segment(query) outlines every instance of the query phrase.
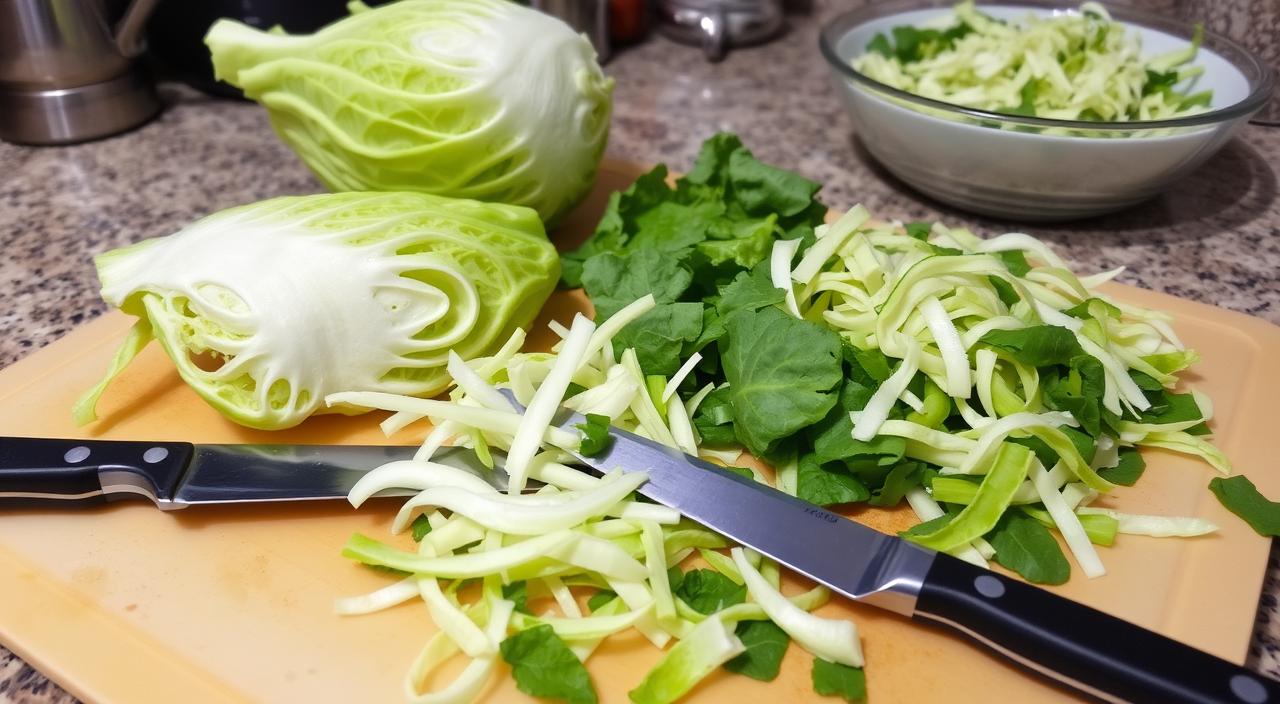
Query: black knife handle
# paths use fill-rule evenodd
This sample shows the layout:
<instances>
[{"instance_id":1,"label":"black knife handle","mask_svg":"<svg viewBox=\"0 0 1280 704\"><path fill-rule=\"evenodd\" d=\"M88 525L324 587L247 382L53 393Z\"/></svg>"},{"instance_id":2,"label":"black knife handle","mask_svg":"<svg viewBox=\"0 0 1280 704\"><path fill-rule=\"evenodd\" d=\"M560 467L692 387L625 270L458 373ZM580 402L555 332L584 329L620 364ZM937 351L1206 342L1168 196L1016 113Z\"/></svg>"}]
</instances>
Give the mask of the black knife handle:
<instances>
[{"instance_id":1,"label":"black knife handle","mask_svg":"<svg viewBox=\"0 0 1280 704\"><path fill-rule=\"evenodd\" d=\"M89 504L130 496L154 499L158 504L172 499L172 493L193 455L194 447L188 442L150 442L0 437L0 505Z\"/></svg>"},{"instance_id":2,"label":"black knife handle","mask_svg":"<svg viewBox=\"0 0 1280 704\"><path fill-rule=\"evenodd\" d=\"M937 622L959 631L1027 667L1082 692L1107 701L1146 702L1223 702L1251 704L1280 704L1280 684L1234 664L1050 592L940 553L928 572L919 594L914 617Z\"/></svg>"}]
</instances>

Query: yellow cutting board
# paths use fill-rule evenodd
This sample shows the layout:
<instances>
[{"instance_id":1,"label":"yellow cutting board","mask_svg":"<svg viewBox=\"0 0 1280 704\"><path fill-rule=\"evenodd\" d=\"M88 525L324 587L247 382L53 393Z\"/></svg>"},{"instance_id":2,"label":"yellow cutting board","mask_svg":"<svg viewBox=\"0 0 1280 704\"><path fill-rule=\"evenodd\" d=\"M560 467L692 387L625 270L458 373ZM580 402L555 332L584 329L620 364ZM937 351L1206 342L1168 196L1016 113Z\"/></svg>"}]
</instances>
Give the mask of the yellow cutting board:
<instances>
[{"instance_id":1,"label":"yellow cutting board","mask_svg":"<svg viewBox=\"0 0 1280 704\"><path fill-rule=\"evenodd\" d=\"M334 597L364 593L386 583L388 577L340 558L340 548L353 531L385 537L397 503L389 499L356 511L343 502L192 508L168 515L141 503L118 503L86 511L25 510L0 512L0 641L76 695L86 700L122 704L189 702L402 702L404 673L434 629L424 607L414 602L366 617L337 617L330 611ZM1121 536L1114 548L1100 550L1110 573L1092 581L1077 576L1054 591L1236 662L1244 662L1270 543L1220 507L1206 488L1213 471L1202 463L1159 451L1146 453L1149 468L1137 487L1117 489L1103 504L1132 512L1202 516L1220 523L1219 534L1190 540ZM99 378L130 320L113 312L0 372L0 435L238 442L378 443L380 413L359 417L317 417L290 431L253 432L223 420L183 384L156 345L149 347L103 397L100 422L80 429L69 420L72 401ZM1176 331L1204 356L1187 381L1211 395L1217 408L1217 443L1266 495L1280 495L1280 473L1274 469L1275 400L1280 390L1280 328L1253 318L1143 290L1111 285L1107 290L1123 300L1172 312ZM878 610L836 599L820 613L857 621L865 648L870 702L1052 701L1067 695L962 639ZM687 701L788 702L820 699L810 690L809 656L792 646L777 681L767 684L720 672L700 684ZM588 663L602 702L622 702L660 653L633 634L612 638ZM637 168L613 163L604 169L595 195L559 232L560 245L568 246L591 230L608 192L628 185ZM863 509L851 517L888 531L914 523L908 511ZM565 321L586 303L571 294L557 293L537 326L552 317ZM523 700L504 667L483 698L490 702ZM390 440L413 444L424 431L415 425Z\"/></svg>"}]
</instances>

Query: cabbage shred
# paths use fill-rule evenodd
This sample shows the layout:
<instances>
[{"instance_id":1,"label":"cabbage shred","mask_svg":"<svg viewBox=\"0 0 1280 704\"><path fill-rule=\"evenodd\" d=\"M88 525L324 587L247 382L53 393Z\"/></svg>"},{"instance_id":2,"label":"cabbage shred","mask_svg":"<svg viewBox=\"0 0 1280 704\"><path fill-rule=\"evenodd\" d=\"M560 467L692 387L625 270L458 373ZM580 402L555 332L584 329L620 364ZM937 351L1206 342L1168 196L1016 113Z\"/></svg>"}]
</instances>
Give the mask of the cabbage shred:
<instances>
[{"instance_id":1,"label":"cabbage shred","mask_svg":"<svg viewBox=\"0 0 1280 704\"><path fill-rule=\"evenodd\" d=\"M1022 24L1011 24L978 11L969 0L957 4L945 25L938 28L894 26L891 38L881 33L870 42L865 53L853 59L852 67L870 78L900 90L944 102L999 113L1055 119L1115 122L1170 119L1205 111L1210 107L1212 91L1193 92L1192 84L1204 69L1192 65L1204 31L1199 24L1189 47L1156 57L1143 57L1140 37L1112 19L1103 6L1094 2L1083 3L1077 11L1045 17L1029 16Z\"/></svg>"}]
</instances>

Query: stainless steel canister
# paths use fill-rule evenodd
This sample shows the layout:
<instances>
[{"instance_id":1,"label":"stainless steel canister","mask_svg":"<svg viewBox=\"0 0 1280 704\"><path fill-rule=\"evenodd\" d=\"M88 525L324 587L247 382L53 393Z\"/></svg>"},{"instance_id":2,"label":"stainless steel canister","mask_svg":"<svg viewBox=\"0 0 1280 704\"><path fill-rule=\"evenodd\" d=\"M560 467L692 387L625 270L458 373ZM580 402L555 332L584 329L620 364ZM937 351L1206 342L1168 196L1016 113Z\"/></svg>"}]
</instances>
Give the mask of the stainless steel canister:
<instances>
[{"instance_id":1,"label":"stainless steel canister","mask_svg":"<svg viewBox=\"0 0 1280 704\"><path fill-rule=\"evenodd\" d=\"M157 0L135 0L124 8L107 0L0 0L0 139L27 144L60 144L87 140L113 134L143 123L159 110L160 105L151 82L134 59L143 51L141 36L146 20Z\"/></svg>"}]
</instances>

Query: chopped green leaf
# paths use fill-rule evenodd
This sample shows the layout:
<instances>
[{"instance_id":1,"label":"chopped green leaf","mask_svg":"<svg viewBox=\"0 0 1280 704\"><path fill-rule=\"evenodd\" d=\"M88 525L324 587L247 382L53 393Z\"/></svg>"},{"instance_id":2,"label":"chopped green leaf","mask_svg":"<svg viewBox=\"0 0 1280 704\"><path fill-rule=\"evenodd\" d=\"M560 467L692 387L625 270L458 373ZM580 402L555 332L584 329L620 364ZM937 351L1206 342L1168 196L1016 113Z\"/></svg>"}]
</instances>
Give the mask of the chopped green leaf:
<instances>
[{"instance_id":1,"label":"chopped green leaf","mask_svg":"<svg viewBox=\"0 0 1280 704\"><path fill-rule=\"evenodd\" d=\"M411 531L412 539L416 542L421 542L422 539L431 532L432 527L426 514L421 514L415 518L411 525Z\"/></svg>"},{"instance_id":2,"label":"chopped green leaf","mask_svg":"<svg viewBox=\"0 0 1280 704\"><path fill-rule=\"evenodd\" d=\"M1022 277L1029 273L1031 268L1027 261L1023 252L1019 250L1007 250L998 252L996 254L1014 276Z\"/></svg>"},{"instance_id":3,"label":"chopped green leaf","mask_svg":"<svg viewBox=\"0 0 1280 704\"><path fill-rule=\"evenodd\" d=\"M1129 374L1131 378L1144 392L1161 393L1164 391L1163 385L1157 380L1146 374L1136 370L1130 370ZM1147 398L1152 398L1149 394Z\"/></svg>"},{"instance_id":4,"label":"chopped green leaf","mask_svg":"<svg viewBox=\"0 0 1280 704\"><path fill-rule=\"evenodd\" d=\"M1141 414L1140 418L1142 423L1159 424L1175 423L1203 419L1204 415L1191 393L1180 394L1166 392L1161 389L1158 393L1162 398L1162 402L1156 406L1157 410L1149 410Z\"/></svg>"},{"instance_id":5,"label":"chopped green leaf","mask_svg":"<svg viewBox=\"0 0 1280 704\"><path fill-rule=\"evenodd\" d=\"M799 214L810 205L820 185L791 172L768 165L755 159L747 149L743 148L731 153L729 163L729 175L734 197L747 213L761 216L773 213L783 216Z\"/></svg>"},{"instance_id":6,"label":"chopped green leaf","mask_svg":"<svg viewBox=\"0 0 1280 704\"><path fill-rule=\"evenodd\" d=\"M893 49L889 42L888 38L882 33L877 33L873 39L868 44L866 48L868 52L876 52L887 58L892 58L894 55Z\"/></svg>"},{"instance_id":7,"label":"chopped green leaf","mask_svg":"<svg viewBox=\"0 0 1280 704\"><path fill-rule=\"evenodd\" d=\"M1146 77L1142 90L1142 95L1145 96L1161 92L1171 91L1173 87L1178 81L1178 72L1175 70L1165 72L1148 70L1145 71Z\"/></svg>"},{"instance_id":8,"label":"chopped green leaf","mask_svg":"<svg viewBox=\"0 0 1280 704\"><path fill-rule=\"evenodd\" d=\"M1069 364L1073 358L1083 354L1074 334L1066 328L1049 325L1041 325L1013 330L993 330L981 336L979 343L984 344L1003 352L1013 359L1029 366L1038 367L1053 365Z\"/></svg>"},{"instance_id":9,"label":"chopped green leaf","mask_svg":"<svg viewBox=\"0 0 1280 704\"><path fill-rule=\"evenodd\" d=\"M1042 440L1034 435L1024 438L1010 438L1005 441L1021 445L1031 449L1044 467L1051 468L1060 460L1059 455ZM1077 452L1087 461L1093 457L1095 450L1094 438L1069 426L1064 426L1057 429L1070 439Z\"/></svg>"},{"instance_id":10,"label":"chopped green leaf","mask_svg":"<svg viewBox=\"0 0 1280 704\"><path fill-rule=\"evenodd\" d=\"M581 454L588 457L600 454L611 444L612 437L609 433L611 419L607 416L588 413L585 417L587 422L574 426L583 432L579 450Z\"/></svg>"},{"instance_id":11,"label":"chopped green leaf","mask_svg":"<svg viewBox=\"0 0 1280 704\"><path fill-rule=\"evenodd\" d=\"M515 603L515 610L527 614L531 614L528 605L528 585L526 581L522 580L502 585L502 597Z\"/></svg>"},{"instance_id":12,"label":"chopped green leaf","mask_svg":"<svg viewBox=\"0 0 1280 704\"><path fill-rule=\"evenodd\" d=\"M715 297L715 286L730 281L737 272L766 259L775 237L802 237L811 242L813 225L820 224L828 209L814 198L819 184L756 160L735 135L722 132L705 141L694 167L671 188L666 167L660 166L637 179L628 189L611 197L603 217L594 234L576 250L562 255L562 282L569 287L584 285L586 262L605 253L624 258L646 251L661 255L667 265L681 267L695 275L694 289L678 299L682 302L698 302ZM622 287L605 294L620 305L639 296L627 298L634 290ZM653 288L656 296L666 288ZM588 291L593 301L598 294Z\"/></svg>"},{"instance_id":13,"label":"chopped green leaf","mask_svg":"<svg viewBox=\"0 0 1280 704\"><path fill-rule=\"evenodd\" d=\"M716 188L725 188L728 184L729 161L733 153L745 148L737 135L726 132L720 132L709 138L702 144L694 165L682 180L689 183Z\"/></svg>"},{"instance_id":14,"label":"chopped green leaf","mask_svg":"<svg viewBox=\"0 0 1280 704\"><path fill-rule=\"evenodd\" d=\"M1018 105L1006 108L1000 112L1009 114L1034 117L1037 114L1035 104L1036 98L1039 92L1039 83L1035 80L1027 80L1020 89L1019 94L1020 101Z\"/></svg>"},{"instance_id":15,"label":"chopped green leaf","mask_svg":"<svg viewBox=\"0 0 1280 704\"><path fill-rule=\"evenodd\" d=\"M921 485L923 474L923 464L916 462L900 462L888 473L881 487L869 500L870 504L882 507L895 507L911 489Z\"/></svg>"},{"instance_id":16,"label":"chopped green leaf","mask_svg":"<svg viewBox=\"0 0 1280 704\"><path fill-rule=\"evenodd\" d=\"M729 671L762 681L773 681L780 672L781 662L790 642L789 636L779 627L770 620L741 621L734 632L747 648L743 653L728 661L724 666Z\"/></svg>"},{"instance_id":17,"label":"chopped green leaf","mask_svg":"<svg viewBox=\"0 0 1280 704\"><path fill-rule=\"evenodd\" d=\"M909 537L920 536L930 534L950 523L954 516L949 514L945 514L921 523L909 527L907 530L899 532L901 537Z\"/></svg>"},{"instance_id":18,"label":"chopped green leaf","mask_svg":"<svg viewBox=\"0 0 1280 704\"><path fill-rule=\"evenodd\" d=\"M695 244L695 251L705 259L712 268L732 264L734 270L753 267L767 258L771 250L775 235L777 217L772 214L764 218L736 222L720 227L715 226L719 223L725 223L730 221L717 221L708 231L709 239ZM721 237L716 234L727 232L728 236Z\"/></svg>"},{"instance_id":19,"label":"chopped green leaf","mask_svg":"<svg viewBox=\"0 0 1280 704\"><path fill-rule=\"evenodd\" d=\"M732 466L725 466L724 469L746 479L753 480L754 482L754 475L750 469L742 467Z\"/></svg>"},{"instance_id":20,"label":"chopped green leaf","mask_svg":"<svg viewBox=\"0 0 1280 704\"><path fill-rule=\"evenodd\" d=\"M812 666L811 677L814 690L817 694L824 696L838 696L850 702L856 702L865 699L866 695L865 675L863 669L815 658Z\"/></svg>"},{"instance_id":21,"label":"chopped green leaf","mask_svg":"<svg viewBox=\"0 0 1280 704\"><path fill-rule=\"evenodd\" d=\"M529 696L562 699L572 704L596 704L598 698L586 669L552 627L544 624L517 633L505 639L499 646L503 659L510 665L519 690Z\"/></svg>"},{"instance_id":22,"label":"chopped green leaf","mask_svg":"<svg viewBox=\"0 0 1280 704\"><path fill-rule=\"evenodd\" d=\"M1007 307L1011 307L1018 303L1021 299L1015 288L1009 283L998 276L991 275L986 278L995 290L1002 303Z\"/></svg>"},{"instance_id":23,"label":"chopped green leaf","mask_svg":"<svg viewBox=\"0 0 1280 704\"><path fill-rule=\"evenodd\" d=\"M1123 313L1116 306L1097 297L1091 297L1074 306L1064 310L1065 314L1084 320L1095 318L1099 319L1108 318L1119 319Z\"/></svg>"},{"instance_id":24,"label":"chopped green leaf","mask_svg":"<svg viewBox=\"0 0 1280 704\"><path fill-rule=\"evenodd\" d=\"M797 497L819 506L825 506L864 501L870 497L869 490L843 467L835 468L821 464L813 453L800 457L797 474Z\"/></svg>"},{"instance_id":25,"label":"chopped green leaf","mask_svg":"<svg viewBox=\"0 0 1280 704\"><path fill-rule=\"evenodd\" d=\"M891 31L894 39L893 55L904 63L910 63L933 57L953 46L955 41L969 33L971 29L967 24L961 23L944 31L928 28L922 29L907 25L894 26Z\"/></svg>"},{"instance_id":26,"label":"chopped green leaf","mask_svg":"<svg viewBox=\"0 0 1280 704\"><path fill-rule=\"evenodd\" d=\"M842 385L836 406L829 412L825 418L811 427L808 432L813 442L814 452L818 463L825 464L835 461L841 461L852 470L872 466L886 467L896 464L904 456L906 445L904 438L889 436L878 436L868 441L855 440L852 436L853 425L849 413L862 410L874 392L875 387L865 386L850 376Z\"/></svg>"},{"instance_id":27,"label":"chopped green leaf","mask_svg":"<svg viewBox=\"0 0 1280 704\"><path fill-rule=\"evenodd\" d=\"M669 568L667 572L669 586L673 594L678 592L686 575L677 564Z\"/></svg>"},{"instance_id":28,"label":"chopped green leaf","mask_svg":"<svg viewBox=\"0 0 1280 704\"><path fill-rule=\"evenodd\" d=\"M646 295L652 294L658 304L674 303L689 288L693 274L677 259L652 249L641 249L626 255L603 253L586 260L583 272L583 286L595 307L597 318L602 322L625 306Z\"/></svg>"},{"instance_id":29,"label":"chopped green leaf","mask_svg":"<svg viewBox=\"0 0 1280 704\"><path fill-rule=\"evenodd\" d=\"M562 255L562 282L570 288L582 286L582 274L585 261L602 252L622 252L636 235L634 221L636 213L643 212L670 197L671 191L666 184L668 172L666 166L661 164L637 178L624 192L611 194L605 213L592 236L576 250Z\"/></svg>"},{"instance_id":30,"label":"chopped green leaf","mask_svg":"<svg viewBox=\"0 0 1280 704\"><path fill-rule=\"evenodd\" d=\"M932 230L932 226L929 222L917 221L904 224L904 229L907 235L915 239L922 241L926 241ZM883 35L877 35L878 38L883 38Z\"/></svg>"},{"instance_id":31,"label":"chopped green leaf","mask_svg":"<svg viewBox=\"0 0 1280 704\"><path fill-rule=\"evenodd\" d=\"M785 294L782 289L775 287L771 281L768 263L761 263L749 271L739 273L731 283L721 289L720 297L715 306L721 317L725 317L737 310L747 310L752 311L783 303Z\"/></svg>"},{"instance_id":32,"label":"chopped green leaf","mask_svg":"<svg viewBox=\"0 0 1280 704\"><path fill-rule=\"evenodd\" d=\"M1114 484L1125 486L1133 486L1142 475L1145 469L1145 461L1140 453L1134 448L1122 448L1119 452L1119 462L1115 467L1098 470L1098 474L1104 479Z\"/></svg>"},{"instance_id":33,"label":"chopped green leaf","mask_svg":"<svg viewBox=\"0 0 1280 704\"><path fill-rule=\"evenodd\" d=\"M876 349L862 349L843 342L842 347L842 355L849 362L851 377L857 380L865 386L877 385L888 379L892 372L889 358L883 353Z\"/></svg>"},{"instance_id":34,"label":"chopped green leaf","mask_svg":"<svg viewBox=\"0 0 1280 704\"><path fill-rule=\"evenodd\" d=\"M776 442L825 417L837 399L836 388L841 379L840 338L835 332L821 325L797 319L775 308L764 308L757 311L738 310L725 319L726 335L721 352L738 438L757 455L767 454Z\"/></svg>"},{"instance_id":35,"label":"chopped green leaf","mask_svg":"<svg viewBox=\"0 0 1280 704\"><path fill-rule=\"evenodd\" d=\"M1212 102L1213 90L1205 90L1182 98L1178 104L1178 110L1184 110L1194 107L1209 107Z\"/></svg>"},{"instance_id":36,"label":"chopped green leaf","mask_svg":"<svg viewBox=\"0 0 1280 704\"><path fill-rule=\"evenodd\" d=\"M1047 528L1034 519L1020 513L1008 512L987 539L996 551L995 561L1007 568L1016 572L1031 582L1045 584L1064 584L1070 576L1070 566L1059 545Z\"/></svg>"},{"instance_id":37,"label":"chopped green leaf","mask_svg":"<svg viewBox=\"0 0 1280 704\"><path fill-rule=\"evenodd\" d=\"M1271 537L1280 537L1280 503L1269 500L1261 494L1250 480L1241 474L1226 478L1216 477L1210 481L1209 488L1226 508L1248 523L1258 534Z\"/></svg>"},{"instance_id":38,"label":"chopped green leaf","mask_svg":"<svg viewBox=\"0 0 1280 704\"><path fill-rule=\"evenodd\" d=\"M1066 374L1061 374L1057 368L1048 368L1042 371L1041 381L1046 405L1050 410L1069 411L1088 435L1096 436L1102 433L1105 424L1113 437L1119 434L1113 430L1119 420L1101 405L1105 386L1105 375L1101 363L1092 356L1082 354L1070 359L1070 367Z\"/></svg>"},{"instance_id":39,"label":"chopped green leaf","mask_svg":"<svg viewBox=\"0 0 1280 704\"><path fill-rule=\"evenodd\" d=\"M704 443L712 446L734 444L737 440L733 428L733 410L728 387L723 387L713 391L704 398L703 402L699 405L692 421Z\"/></svg>"},{"instance_id":40,"label":"chopped green leaf","mask_svg":"<svg viewBox=\"0 0 1280 704\"><path fill-rule=\"evenodd\" d=\"M587 607L590 612L594 612L617 597L616 593L609 590L599 590L587 600Z\"/></svg>"},{"instance_id":41,"label":"chopped green leaf","mask_svg":"<svg viewBox=\"0 0 1280 704\"><path fill-rule=\"evenodd\" d=\"M745 600L747 591L745 586L737 584L718 572L710 569L695 569L684 573L678 586L674 586L674 593L692 608L700 613L709 615L726 607L741 603Z\"/></svg>"},{"instance_id":42,"label":"chopped green leaf","mask_svg":"<svg viewBox=\"0 0 1280 704\"><path fill-rule=\"evenodd\" d=\"M634 348L642 369L649 374L671 375L680 368L684 344L698 338L702 328L703 314L703 303L679 302L659 305L625 327L614 338L613 344L617 350Z\"/></svg>"}]
</instances>

